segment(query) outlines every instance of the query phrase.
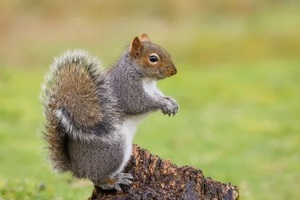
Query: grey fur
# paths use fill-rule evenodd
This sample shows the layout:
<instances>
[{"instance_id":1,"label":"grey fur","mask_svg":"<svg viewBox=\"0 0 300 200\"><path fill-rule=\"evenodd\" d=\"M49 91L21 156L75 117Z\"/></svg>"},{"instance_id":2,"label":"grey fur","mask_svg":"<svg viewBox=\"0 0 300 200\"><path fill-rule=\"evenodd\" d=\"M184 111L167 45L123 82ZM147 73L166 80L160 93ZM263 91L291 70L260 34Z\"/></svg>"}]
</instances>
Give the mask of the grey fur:
<instances>
[{"instance_id":1,"label":"grey fur","mask_svg":"<svg viewBox=\"0 0 300 200\"><path fill-rule=\"evenodd\" d=\"M77 139L69 141L68 149L70 153L71 169L75 177L82 178L89 178L94 184L98 185L102 183L110 177L116 171L117 171L123 160L124 143L121 141L116 141L109 143L100 140L94 141L89 141Z\"/></svg>"},{"instance_id":2,"label":"grey fur","mask_svg":"<svg viewBox=\"0 0 300 200\"><path fill-rule=\"evenodd\" d=\"M155 83L157 80L161 79L161 75L156 78L151 77L158 73L143 67L134 59L130 55L130 49L126 48L120 58L111 68L106 71L101 71L99 61L95 58L91 57L84 51L78 50L72 51L68 51L55 61L51 67L51 71L47 77L43 89L43 93L42 97L46 119L45 137L49 145L50 157L53 163L53 167L59 171L71 171L75 177L82 178L88 178L96 185L102 186L105 189L120 189L119 184L130 184L131 174L121 173L129 159L132 146L133 136L138 122L141 121L146 114L160 109L164 114L175 115L178 109L178 105L175 100L170 97L166 97L156 88ZM55 107L55 105L65 105L58 103L66 101L59 96L60 92L65 92L65 86L58 86L60 74L66 66L70 66L84 69L87 76L91 78L92 84L97 86L95 95L97 97L99 108L98 113L101 120L92 126L85 126L77 123L72 117L78 112L73 110L69 110L64 106ZM158 46L149 42L145 42L148 52L149 50L158 51L165 60L171 63L171 67L174 67L167 52ZM116 183L111 186L108 182L109 179L115 179ZM76 74L68 74L68 76L76 76ZM74 91L70 95L77 95ZM81 116L75 115L76 119Z\"/></svg>"}]
</instances>

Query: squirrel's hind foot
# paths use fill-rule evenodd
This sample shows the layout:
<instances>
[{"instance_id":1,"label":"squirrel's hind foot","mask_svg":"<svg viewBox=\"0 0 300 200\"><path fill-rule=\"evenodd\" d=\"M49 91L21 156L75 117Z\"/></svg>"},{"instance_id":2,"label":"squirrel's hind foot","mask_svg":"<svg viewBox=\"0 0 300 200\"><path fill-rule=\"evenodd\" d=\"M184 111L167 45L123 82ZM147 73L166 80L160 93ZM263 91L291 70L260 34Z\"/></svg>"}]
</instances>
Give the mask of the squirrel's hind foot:
<instances>
[{"instance_id":1,"label":"squirrel's hind foot","mask_svg":"<svg viewBox=\"0 0 300 200\"><path fill-rule=\"evenodd\" d=\"M99 186L104 190L112 190L114 189L118 191L122 191L120 185L130 185L132 182L133 176L129 173L120 173L115 176L116 177L110 178L109 178L105 184L100 184Z\"/></svg>"}]
</instances>

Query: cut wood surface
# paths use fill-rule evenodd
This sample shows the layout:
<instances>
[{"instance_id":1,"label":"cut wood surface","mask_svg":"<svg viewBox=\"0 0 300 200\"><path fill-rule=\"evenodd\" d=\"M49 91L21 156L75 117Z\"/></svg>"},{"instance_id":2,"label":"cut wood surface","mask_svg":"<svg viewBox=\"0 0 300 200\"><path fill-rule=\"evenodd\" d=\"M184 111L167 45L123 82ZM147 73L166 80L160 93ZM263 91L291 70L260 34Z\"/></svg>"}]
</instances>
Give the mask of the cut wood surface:
<instances>
[{"instance_id":1,"label":"cut wood surface","mask_svg":"<svg viewBox=\"0 0 300 200\"><path fill-rule=\"evenodd\" d=\"M134 178L133 183L129 186L122 186L122 192L110 191L105 191L98 187L95 187L92 195L88 200L104 200L108 199L119 200L142 200L157 199L162 200L166 199L201 200L207 200L211 199L216 200L233 200L238 199L239 193L237 187L229 183L223 183L213 180L210 178L205 178L201 170L188 166L177 167L168 160L163 160L137 145L133 145L133 149L131 158L124 172L128 172L132 174Z\"/></svg>"}]
</instances>

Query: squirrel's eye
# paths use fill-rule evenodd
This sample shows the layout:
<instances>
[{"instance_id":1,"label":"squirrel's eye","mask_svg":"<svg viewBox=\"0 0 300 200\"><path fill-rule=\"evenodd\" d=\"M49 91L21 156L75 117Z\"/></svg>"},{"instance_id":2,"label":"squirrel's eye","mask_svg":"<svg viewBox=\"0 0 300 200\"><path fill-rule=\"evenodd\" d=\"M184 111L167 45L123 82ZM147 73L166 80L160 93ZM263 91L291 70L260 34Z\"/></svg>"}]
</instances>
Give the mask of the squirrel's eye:
<instances>
[{"instance_id":1,"label":"squirrel's eye","mask_svg":"<svg viewBox=\"0 0 300 200\"><path fill-rule=\"evenodd\" d=\"M154 64L156 64L158 60L158 55L156 53L152 53L151 55L150 53L149 60L150 62Z\"/></svg>"}]
</instances>

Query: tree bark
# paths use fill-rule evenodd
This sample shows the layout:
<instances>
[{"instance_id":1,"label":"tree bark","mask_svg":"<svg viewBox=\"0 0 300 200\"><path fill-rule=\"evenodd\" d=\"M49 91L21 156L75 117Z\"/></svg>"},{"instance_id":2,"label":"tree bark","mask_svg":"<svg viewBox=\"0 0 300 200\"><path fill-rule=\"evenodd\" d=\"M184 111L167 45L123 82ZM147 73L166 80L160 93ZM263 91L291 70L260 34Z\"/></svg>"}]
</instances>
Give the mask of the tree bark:
<instances>
[{"instance_id":1,"label":"tree bark","mask_svg":"<svg viewBox=\"0 0 300 200\"><path fill-rule=\"evenodd\" d=\"M105 191L98 187L95 187L92 195L88 200L104 200L108 199L119 200L146 200L153 199L162 200L167 199L198 200L233 200L238 199L239 193L237 187L229 183L220 183L209 178L205 178L201 170L186 166L178 167L170 162L169 160L163 160L134 144L131 158L124 172L128 172L132 174L134 178L133 183L129 186L122 186L122 192L110 191Z\"/></svg>"}]
</instances>

